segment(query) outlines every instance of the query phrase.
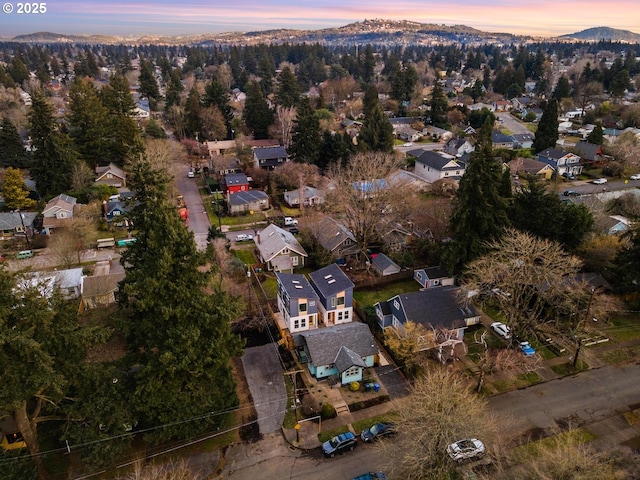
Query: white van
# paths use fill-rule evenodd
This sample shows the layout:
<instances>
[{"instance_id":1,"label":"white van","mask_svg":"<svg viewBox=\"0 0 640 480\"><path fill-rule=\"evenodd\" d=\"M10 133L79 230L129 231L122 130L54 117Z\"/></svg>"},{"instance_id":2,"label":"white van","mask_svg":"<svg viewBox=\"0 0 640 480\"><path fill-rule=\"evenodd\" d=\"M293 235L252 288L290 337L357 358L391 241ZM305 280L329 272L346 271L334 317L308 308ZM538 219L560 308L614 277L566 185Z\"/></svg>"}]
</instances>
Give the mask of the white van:
<instances>
[{"instance_id":1,"label":"white van","mask_svg":"<svg viewBox=\"0 0 640 480\"><path fill-rule=\"evenodd\" d=\"M20 251L16 256L17 259L23 259L30 258L34 256L34 254L32 250L23 250L25 251Z\"/></svg>"},{"instance_id":2,"label":"white van","mask_svg":"<svg viewBox=\"0 0 640 480\"><path fill-rule=\"evenodd\" d=\"M298 220L292 217L286 217L285 216L284 221L285 226L297 226L298 224Z\"/></svg>"}]
</instances>

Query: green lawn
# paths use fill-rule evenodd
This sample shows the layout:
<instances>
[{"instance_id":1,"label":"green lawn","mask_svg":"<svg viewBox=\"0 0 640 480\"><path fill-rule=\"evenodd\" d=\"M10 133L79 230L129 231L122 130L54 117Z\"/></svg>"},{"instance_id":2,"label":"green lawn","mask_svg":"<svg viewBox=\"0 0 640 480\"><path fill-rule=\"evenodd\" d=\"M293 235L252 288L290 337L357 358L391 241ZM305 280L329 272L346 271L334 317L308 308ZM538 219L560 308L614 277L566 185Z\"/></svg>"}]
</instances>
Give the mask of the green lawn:
<instances>
[{"instance_id":1,"label":"green lawn","mask_svg":"<svg viewBox=\"0 0 640 480\"><path fill-rule=\"evenodd\" d=\"M319 441L323 443L328 440L337 435L349 431L348 427L349 426L345 425L344 426L338 427L319 433L318 436Z\"/></svg>"},{"instance_id":2,"label":"green lawn","mask_svg":"<svg viewBox=\"0 0 640 480\"><path fill-rule=\"evenodd\" d=\"M640 338L640 315L636 314L631 314L627 315L612 315L607 325L602 329L602 333L615 342L624 342Z\"/></svg>"},{"instance_id":3,"label":"green lawn","mask_svg":"<svg viewBox=\"0 0 640 480\"><path fill-rule=\"evenodd\" d=\"M277 290L278 292L277 282L276 278L269 276L262 283L262 287L266 295L269 300L277 298Z\"/></svg>"},{"instance_id":4,"label":"green lawn","mask_svg":"<svg viewBox=\"0 0 640 480\"><path fill-rule=\"evenodd\" d=\"M237 250L232 250L233 254L242 261L245 265L251 265L257 263L253 250L249 249L235 249Z\"/></svg>"},{"instance_id":5,"label":"green lawn","mask_svg":"<svg viewBox=\"0 0 640 480\"><path fill-rule=\"evenodd\" d=\"M354 298L360 305L362 309L368 305L374 305L376 302L386 300L396 295L403 293L414 292L419 290L420 286L415 280L411 279L386 285L380 289L354 292Z\"/></svg>"}]
</instances>

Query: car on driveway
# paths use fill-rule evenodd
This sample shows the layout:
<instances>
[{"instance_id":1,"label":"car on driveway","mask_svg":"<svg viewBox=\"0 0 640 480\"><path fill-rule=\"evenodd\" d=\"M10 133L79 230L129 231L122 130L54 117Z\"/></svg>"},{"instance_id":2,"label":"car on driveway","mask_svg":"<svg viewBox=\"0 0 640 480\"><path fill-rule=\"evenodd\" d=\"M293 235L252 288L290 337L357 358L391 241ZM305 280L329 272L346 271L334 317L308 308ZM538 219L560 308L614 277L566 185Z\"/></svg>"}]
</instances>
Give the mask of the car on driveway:
<instances>
[{"instance_id":1,"label":"car on driveway","mask_svg":"<svg viewBox=\"0 0 640 480\"><path fill-rule=\"evenodd\" d=\"M634 174L629 177L631 181L632 180L640 180L640 173L638 174Z\"/></svg>"},{"instance_id":2,"label":"car on driveway","mask_svg":"<svg viewBox=\"0 0 640 480\"><path fill-rule=\"evenodd\" d=\"M325 456L334 457L337 453L341 453L348 450L349 451L353 450L357 444L357 440L355 436L352 432L346 432L335 436L322 444L322 449Z\"/></svg>"},{"instance_id":3,"label":"car on driveway","mask_svg":"<svg viewBox=\"0 0 640 480\"><path fill-rule=\"evenodd\" d=\"M491 330L492 330L499 336L507 340L511 338L511 332L509 327L503 323L501 322L493 322L490 326Z\"/></svg>"},{"instance_id":4,"label":"car on driveway","mask_svg":"<svg viewBox=\"0 0 640 480\"><path fill-rule=\"evenodd\" d=\"M578 196L579 194L577 191L573 190L565 190L563 193L564 196Z\"/></svg>"},{"instance_id":5,"label":"car on driveway","mask_svg":"<svg viewBox=\"0 0 640 480\"><path fill-rule=\"evenodd\" d=\"M605 178L597 178L599 179L592 180L592 183L597 185L601 185L607 183L607 179Z\"/></svg>"},{"instance_id":6,"label":"car on driveway","mask_svg":"<svg viewBox=\"0 0 640 480\"><path fill-rule=\"evenodd\" d=\"M188 178L193 178L195 177L195 173L194 170L190 169L187 174Z\"/></svg>"},{"instance_id":7,"label":"car on driveway","mask_svg":"<svg viewBox=\"0 0 640 480\"><path fill-rule=\"evenodd\" d=\"M413 145L413 143L411 142L407 142L402 145L404 147L412 147Z\"/></svg>"},{"instance_id":8,"label":"car on driveway","mask_svg":"<svg viewBox=\"0 0 640 480\"><path fill-rule=\"evenodd\" d=\"M467 439L460 440L449 445L446 450L449 457L458 462L468 459L476 458L482 456L485 451L485 446L480 440L473 438Z\"/></svg>"},{"instance_id":9,"label":"car on driveway","mask_svg":"<svg viewBox=\"0 0 640 480\"><path fill-rule=\"evenodd\" d=\"M518 347L523 353L526 357L529 357L535 355L535 350L530 344L528 341L523 341L519 342Z\"/></svg>"},{"instance_id":10,"label":"car on driveway","mask_svg":"<svg viewBox=\"0 0 640 480\"><path fill-rule=\"evenodd\" d=\"M241 241L246 241L253 240L253 235L247 234L238 234L236 237L236 241L240 242Z\"/></svg>"},{"instance_id":11,"label":"car on driveway","mask_svg":"<svg viewBox=\"0 0 640 480\"><path fill-rule=\"evenodd\" d=\"M363 442L370 442L376 440L376 439L393 435L397 432L397 425L392 422L382 422L378 423L367 429L363 430L360 436Z\"/></svg>"}]
</instances>

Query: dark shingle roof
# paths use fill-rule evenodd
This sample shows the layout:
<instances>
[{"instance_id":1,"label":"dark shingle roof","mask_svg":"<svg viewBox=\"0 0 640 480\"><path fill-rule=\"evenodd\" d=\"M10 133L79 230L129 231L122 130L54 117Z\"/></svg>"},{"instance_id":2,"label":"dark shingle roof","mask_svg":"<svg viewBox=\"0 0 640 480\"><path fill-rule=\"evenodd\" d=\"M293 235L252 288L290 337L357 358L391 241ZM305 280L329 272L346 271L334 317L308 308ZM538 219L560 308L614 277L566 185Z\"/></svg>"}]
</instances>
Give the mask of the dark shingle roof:
<instances>
[{"instance_id":1,"label":"dark shingle roof","mask_svg":"<svg viewBox=\"0 0 640 480\"><path fill-rule=\"evenodd\" d=\"M396 267L399 272L400 268L393 260L386 255L381 253L373 257L372 264L381 271L383 271L389 267Z\"/></svg>"},{"instance_id":2,"label":"dark shingle roof","mask_svg":"<svg viewBox=\"0 0 640 480\"><path fill-rule=\"evenodd\" d=\"M230 173L225 175L224 179L226 186L235 185L241 185L249 183L247 176L243 173Z\"/></svg>"},{"instance_id":3,"label":"dark shingle roof","mask_svg":"<svg viewBox=\"0 0 640 480\"><path fill-rule=\"evenodd\" d=\"M470 303L464 305L459 302L455 294L460 290L459 287L440 287L438 288L431 288L415 292L401 294L394 298L399 298L406 316L406 319L430 327L435 327L440 326L448 329L461 327L465 326L465 319L477 316L478 314L474 306Z\"/></svg>"},{"instance_id":4,"label":"dark shingle roof","mask_svg":"<svg viewBox=\"0 0 640 480\"><path fill-rule=\"evenodd\" d=\"M366 365L362 358L354 352L348 348L343 346L340 349L337 355L334 363L339 372L341 373L354 366L366 368Z\"/></svg>"},{"instance_id":5,"label":"dark shingle roof","mask_svg":"<svg viewBox=\"0 0 640 480\"><path fill-rule=\"evenodd\" d=\"M346 347L360 357L365 357L377 354L378 350L374 338L369 329L368 325L358 322L352 322L325 328L307 331L296 334L304 338L312 361L316 365L330 365L335 363L342 348Z\"/></svg>"},{"instance_id":6,"label":"dark shingle roof","mask_svg":"<svg viewBox=\"0 0 640 480\"><path fill-rule=\"evenodd\" d=\"M338 265L334 263L309 274L313 286L322 298L327 298L338 293L354 287L353 283L339 267Z\"/></svg>"},{"instance_id":7,"label":"dark shingle roof","mask_svg":"<svg viewBox=\"0 0 640 480\"><path fill-rule=\"evenodd\" d=\"M264 160L282 158L287 158L287 152L284 146L275 146L273 147L258 147L254 148L253 152L255 156L258 160Z\"/></svg>"},{"instance_id":8,"label":"dark shingle roof","mask_svg":"<svg viewBox=\"0 0 640 480\"><path fill-rule=\"evenodd\" d=\"M449 155L445 156L439 153L431 151L425 151L416 159L416 163L421 163L441 171L444 170L455 170L461 168L454 157L450 156ZM452 162L456 165L449 167L445 168L445 165L450 164L448 163Z\"/></svg>"},{"instance_id":9,"label":"dark shingle roof","mask_svg":"<svg viewBox=\"0 0 640 480\"><path fill-rule=\"evenodd\" d=\"M242 205L257 201L266 200L268 199L268 195L264 192L260 190L249 190L239 192L229 195L229 203L232 205Z\"/></svg>"},{"instance_id":10,"label":"dark shingle roof","mask_svg":"<svg viewBox=\"0 0 640 480\"><path fill-rule=\"evenodd\" d=\"M304 275L300 274L276 273L279 282L287 294L291 298L317 298L317 294Z\"/></svg>"}]
</instances>

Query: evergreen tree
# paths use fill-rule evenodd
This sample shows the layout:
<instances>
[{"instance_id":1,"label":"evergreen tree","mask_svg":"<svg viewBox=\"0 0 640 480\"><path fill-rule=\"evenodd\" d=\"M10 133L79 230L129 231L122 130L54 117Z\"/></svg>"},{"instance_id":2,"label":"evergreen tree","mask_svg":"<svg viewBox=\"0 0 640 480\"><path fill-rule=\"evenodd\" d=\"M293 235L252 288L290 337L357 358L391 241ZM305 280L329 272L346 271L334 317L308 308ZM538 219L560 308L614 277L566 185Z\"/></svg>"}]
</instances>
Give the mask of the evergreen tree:
<instances>
[{"instance_id":1,"label":"evergreen tree","mask_svg":"<svg viewBox=\"0 0 640 480\"><path fill-rule=\"evenodd\" d=\"M214 75L209 83L206 84L205 91L202 101L202 106L207 107L215 106L222 114L227 131L227 138L230 138L231 134L231 122L233 119L233 109L229 102L229 95L227 90L217 76Z\"/></svg>"},{"instance_id":2,"label":"evergreen tree","mask_svg":"<svg viewBox=\"0 0 640 480\"><path fill-rule=\"evenodd\" d=\"M633 294L637 299L640 292L640 225L637 225L628 232L627 237L628 242L618 251L614 261L614 274L612 276L615 280L618 291L624 294Z\"/></svg>"},{"instance_id":3,"label":"evergreen tree","mask_svg":"<svg viewBox=\"0 0 640 480\"><path fill-rule=\"evenodd\" d=\"M363 62L362 71L362 79L365 84L368 84L372 82L374 78L375 69L376 61L373 52L372 46L368 43L365 48L364 58Z\"/></svg>"},{"instance_id":4,"label":"evergreen tree","mask_svg":"<svg viewBox=\"0 0 640 480\"><path fill-rule=\"evenodd\" d=\"M493 157L491 137L493 123L486 120L479 132L478 139L467 168L460 181L460 185L454 200L453 211L450 220L450 231L451 241L445 249L443 261L450 272L460 273L468 263L483 254L486 248L486 242L499 238L509 223L506 210L507 206L505 199L500 195L501 173L501 166Z\"/></svg>"},{"instance_id":5,"label":"evergreen tree","mask_svg":"<svg viewBox=\"0 0 640 480\"><path fill-rule=\"evenodd\" d=\"M160 98L159 88L155 76L153 64L148 60L142 60L140 67L140 72L138 80L139 86L139 93L142 98L147 98L150 100L156 100Z\"/></svg>"},{"instance_id":6,"label":"evergreen tree","mask_svg":"<svg viewBox=\"0 0 640 480\"><path fill-rule=\"evenodd\" d=\"M304 162L313 164L317 164L321 144L320 125L318 118L312 108L308 98L304 98L299 103L297 110L297 115L292 136L292 143L289 152L294 160L298 162Z\"/></svg>"},{"instance_id":7,"label":"evergreen tree","mask_svg":"<svg viewBox=\"0 0 640 480\"><path fill-rule=\"evenodd\" d=\"M180 104L180 95L184 88L181 81L182 76L180 70L176 68L171 71L166 92L165 99L165 112L169 111L170 107Z\"/></svg>"},{"instance_id":8,"label":"evergreen tree","mask_svg":"<svg viewBox=\"0 0 640 480\"><path fill-rule=\"evenodd\" d=\"M548 148L554 148L559 137L558 128L558 109L556 100L552 98L544 109L540 120L538 126L532 146L532 150L537 153Z\"/></svg>"},{"instance_id":9,"label":"evergreen tree","mask_svg":"<svg viewBox=\"0 0 640 480\"><path fill-rule=\"evenodd\" d=\"M565 75L563 75L559 78L553 93L553 99L560 100L564 98L569 98L571 95L571 90L570 86L569 81Z\"/></svg>"},{"instance_id":10,"label":"evergreen tree","mask_svg":"<svg viewBox=\"0 0 640 480\"><path fill-rule=\"evenodd\" d=\"M341 134L328 131L324 131L318 157L317 166L323 170L327 170L332 164L341 165L345 165L351 155L355 153L355 147L351 139L347 133Z\"/></svg>"},{"instance_id":11,"label":"evergreen tree","mask_svg":"<svg viewBox=\"0 0 640 480\"><path fill-rule=\"evenodd\" d=\"M190 91L185 104L185 136L192 138L204 138L202 122L200 116L201 110L200 95L194 86Z\"/></svg>"},{"instance_id":12,"label":"evergreen tree","mask_svg":"<svg viewBox=\"0 0 640 480\"><path fill-rule=\"evenodd\" d=\"M30 160L30 157L24 146L17 129L8 117L4 117L0 126L0 167L5 167L26 168Z\"/></svg>"},{"instance_id":13,"label":"evergreen tree","mask_svg":"<svg viewBox=\"0 0 640 480\"><path fill-rule=\"evenodd\" d=\"M593 144L602 145L604 142L604 133L602 127L602 125L598 122L593 130L588 135L586 140Z\"/></svg>"},{"instance_id":14,"label":"evergreen tree","mask_svg":"<svg viewBox=\"0 0 640 480\"><path fill-rule=\"evenodd\" d=\"M67 118L69 133L80 156L92 168L109 158L109 143L107 137L108 112L98 95L98 92L91 81L85 78L76 78L69 94L69 113Z\"/></svg>"},{"instance_id":15,"label":"evergreen tree","mask_svg":"<svg viewBox=\"0 0 640 480\"><path fill-rule=\"evenodd\" d=\"M241 313L237 301L215 287L211 270L202 268L204 257L197 252L193 235L180 219L174 205L167 197L169 177L165 172L157 169L149 159L141 157L129 165L129 180L132 190L136 192L136 202L130 216L137 230L136 241L123 254L126 275L119 289L118 301L128 314L127 339L131 353L126 362L140 367L134 378L135 385L130 403L143 428L166 426L145 435L152 441L191 436L220 427L225 421L224 415L209 415L210 412L222 412L237 405L234 382L231 374L230 359L241 352L241 341L230 332L230 321Z\"/></svg>"},{"instance_id":16,"label":"evergreen tree","mask_svg":"<svg viewBox=\"0 0 640 480\"><path fill-rule=\"evenodd\" d=\"M278 84L276 90L276 96L275 100L277 105L287 108L295 107L299 103L301 96L300 88L295 76L289 67L286 65L278 76Z\"/></svg>"},{"instance_id":17,"label":"evergreen tree","mask_svg":"<svg viewBox=\"0 0 640 480\"><path fill-rule=\"evenodd\" d=\"M25 64L19 56L14 56L11 61L8 67L8 73L16 84L20 85L29 79L29 70Z\"/></svg>"},{"instance_id":18,"label":"evergreen tree","mask_svg":"<svg viewBox=\"0 0 640 480\"><path fill-rule=\"evenodd\" d=\"M265 139L269 137L269 127L274 123L274 112L269 106L257 82L253 81L248 83L247 92L247 96L243 113L243 118L247 126L253 133L254 138L259 139Z\"/></svg>"},{"instance_id":19,"label":"evergreen tree","mask_svg":"<svg viewBox=\"0 0 640 480\"><path fill-rule=\"evenodd\" d=\"M53 107L40 90L32 94L32 105L28 114L30 135L34 149L32 165L30 169L31 177L35 180L38 191L43 197L55 196L70 189L73 167L77 160L77 152L73 149L71 139L66 135L59 131L54 115Z\"/></svg>"},{"instance_id":20,"label":"evergreen tree","mask_svg":"<svg viewBox=\"0 0 640 480\"><path fill-rule=\"evenodd\" d=\"M447 123L446 117L448 106L448 102L440 82L436 80L431 94L430 105L430 110L431 124L440 128L447 128Z\"/></svg>"},{"instance_id":21,"label":"evergreen tree","mask_svg":"<svg viewBox=\"0 0 640 480\"><path fill-rule=\"evenodd\" d=\"M393 127L387 116L386 116L378 99L377 89L372 85L365 94L364 103L364 109L365 113L364 124L360 131L358 138L358 145L360 150L366 151L393 152Z\"/></svg>"}]
</instances>

